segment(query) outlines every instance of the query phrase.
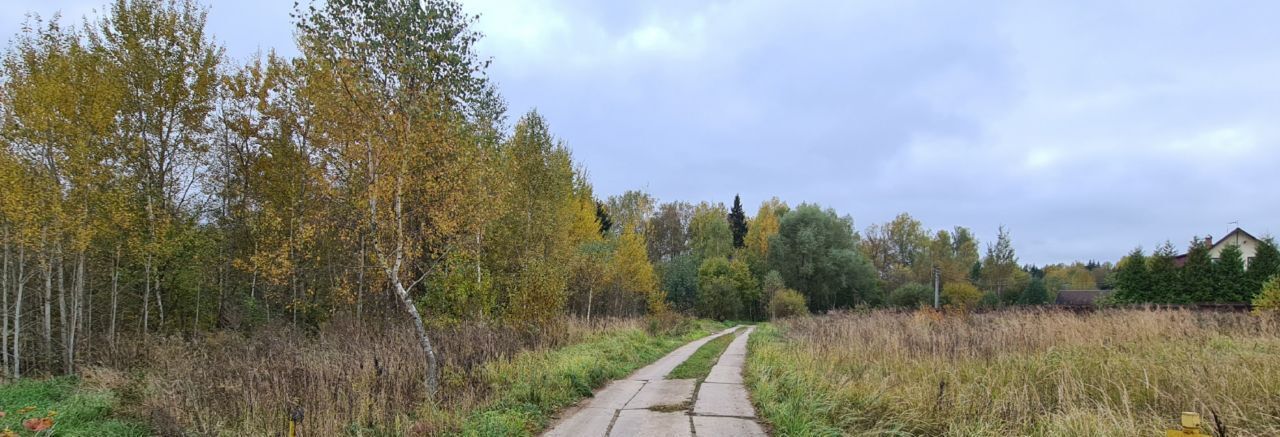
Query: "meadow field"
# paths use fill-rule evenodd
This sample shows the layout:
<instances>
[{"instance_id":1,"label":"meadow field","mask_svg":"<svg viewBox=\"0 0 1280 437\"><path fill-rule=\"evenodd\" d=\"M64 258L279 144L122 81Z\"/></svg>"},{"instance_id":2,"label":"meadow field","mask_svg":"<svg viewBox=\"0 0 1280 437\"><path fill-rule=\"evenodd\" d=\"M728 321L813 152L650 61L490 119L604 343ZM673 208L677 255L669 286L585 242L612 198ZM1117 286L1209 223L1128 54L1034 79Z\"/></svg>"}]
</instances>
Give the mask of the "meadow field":
<instances>
[{"instance_id":1,"label":"meadow field","mask_svg":"<svg viewBox=\"0 0 1280 437\"><path fill-rule=\"evenodd\" d=\"M1154 436L1176 425L1181 411L1200 412L1211 435L1280 436L1280 320L1241 313L1217 313L1180 310L1108 310L1086 313L1030 309L965 315L922 310L914 312L876 311L790 319L762 327L752 339L746 374L758 410L777 435L1122 436Z\"/></svg>"}]
</instances>

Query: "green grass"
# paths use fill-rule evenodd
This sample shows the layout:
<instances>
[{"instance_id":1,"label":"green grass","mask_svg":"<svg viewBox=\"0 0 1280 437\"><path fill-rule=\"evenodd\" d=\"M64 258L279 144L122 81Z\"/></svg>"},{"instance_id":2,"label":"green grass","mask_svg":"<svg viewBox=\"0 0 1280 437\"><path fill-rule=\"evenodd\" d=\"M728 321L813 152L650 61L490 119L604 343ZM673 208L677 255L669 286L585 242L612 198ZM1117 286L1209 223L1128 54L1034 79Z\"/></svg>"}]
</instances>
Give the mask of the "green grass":
<instances>
[{"instance_id":1,"label":"green grass","mask_svg":"<svg viewBox=\"0 0 1280 437\"><path fill-rule=\"evenodd\" d=\"M51 415L54 421L53 435L66 436L144 436L149 434L145 426L111 417L117 402L116 396L112 392L80 388L76 377L61 377L41 380L27 379L0 386L0 409L6 416L0 419L0 434L7 428L23 436L35 434L22 427L22 421L31 418L42 418Z\"/></svg>"},{"instance_id":2,"label":"green grass","mask_svg":"<svg viewBox=\"0 0 1280 437\"><path fill-rule=\"evenodd\" d=\"M832 414L834 400L826 388L814 379L820 375L801 371L791 366L787 358L787 346L779 330L772 324L765 323L759 325L749 340L745 379L761 417L770 424L777 435L790 436L839 436L843 434Z\"/></svg>"},{"instance_id":3,"label":"green grass","mask_svg":"<svg viewBox=\"0 0 1280 437\"><path fill-rule=\"evenodd\" d=\"M706 378L720 356L735 337L736 332L716 338L700 347L693 355L674 369L667 375L667 379L695 379L700 382Z\"/></svg>"},{"instance_id":4,"label":"green grass","mask_svg":"<svg viewBox=\"0 0 1280 437\"><path fill-rule=\"evenodd\" d=\"M654 336L637 328L609 334L578 344L557 350L523 353L508 361L491 363L485 369L495 394L493 402L464 419L460 434L470 436L508 436L533 435L547 426L554 413L592 395L593 390L612 380L623 377L663 356L679 346L723 328L721 323L700 322L683 333ZM430 411L425 414L448 414L440 411Z\"/></svg>"}]
</instances>

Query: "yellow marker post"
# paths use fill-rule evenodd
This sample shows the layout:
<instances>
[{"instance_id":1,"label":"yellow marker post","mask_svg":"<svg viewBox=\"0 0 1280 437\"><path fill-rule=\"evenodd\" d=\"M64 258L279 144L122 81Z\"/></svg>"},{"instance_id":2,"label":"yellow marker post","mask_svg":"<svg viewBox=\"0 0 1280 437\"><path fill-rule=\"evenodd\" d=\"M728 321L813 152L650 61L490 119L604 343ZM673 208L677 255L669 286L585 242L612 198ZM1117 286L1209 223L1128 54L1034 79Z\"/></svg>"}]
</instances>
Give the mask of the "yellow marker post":
<instances>
[{"instance_id":1,"label":"yellow marker post","mask_svg":"<svg viewBox=\"0 0 1280 437\"><path fill-rule=\"evenodd\" d=\"M304 416L303 408L299 406L292 409L289 414L288 423L288 437L297 437L299 424L303 420Z\"/></svg>"},{"instance_id":2,"label":"yellow marker post","mask_svg":"<svg viewBox=\"0 0 1280 437\"><path fill-rule=\"evenodd\" d=\"M1198 413L1192 412L1183 412L1181 418L1181 430L1168 430L1165 437L1179 437L1196 436L1207 437L1208 435L1201 432L1201 419Z\"/></svg>"}]
</instances>

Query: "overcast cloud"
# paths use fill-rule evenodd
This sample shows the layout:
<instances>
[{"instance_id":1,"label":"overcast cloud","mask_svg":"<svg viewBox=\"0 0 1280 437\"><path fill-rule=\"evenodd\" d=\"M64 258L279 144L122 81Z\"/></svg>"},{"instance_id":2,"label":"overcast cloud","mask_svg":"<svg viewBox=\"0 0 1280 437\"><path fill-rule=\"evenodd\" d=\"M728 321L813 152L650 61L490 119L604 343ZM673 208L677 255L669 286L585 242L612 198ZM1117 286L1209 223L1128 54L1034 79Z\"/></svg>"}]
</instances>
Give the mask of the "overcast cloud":
<instances>
[{"instance_id":1,"label":"overcast cloud","mask_svg":"<svg viewBox=\"0 0 1280 437\"><path fill-rule=\"evenodd\" d=\"M695 1L476 0L464 2L467 11L480 14L481 53L494 59L490 72L508 101L512 120L535 106L587 167L600 196L641 188L661 199L730 201L739 192L752 213L760 201L775 195L791 203L816 202L853 216L858 229L907 211L932 228L968 225L988 242L1002 223L1011 230L1021 261L1038 264L1079 260L1114 260L1138 244L1150 249L1167 239L1182 247L1194 234L1224 235L1235 220L1256 236L1280 231L1280 184L1274 182L1280 151L1280 2L1013 2ZM270 47L293 55L290 0L216 0L210 8L210 28L235 60ZM23 10L78 19L104 2L17 0L0 11L0 33L6 40L20 28Z\"/></svg>"}]
</instances>

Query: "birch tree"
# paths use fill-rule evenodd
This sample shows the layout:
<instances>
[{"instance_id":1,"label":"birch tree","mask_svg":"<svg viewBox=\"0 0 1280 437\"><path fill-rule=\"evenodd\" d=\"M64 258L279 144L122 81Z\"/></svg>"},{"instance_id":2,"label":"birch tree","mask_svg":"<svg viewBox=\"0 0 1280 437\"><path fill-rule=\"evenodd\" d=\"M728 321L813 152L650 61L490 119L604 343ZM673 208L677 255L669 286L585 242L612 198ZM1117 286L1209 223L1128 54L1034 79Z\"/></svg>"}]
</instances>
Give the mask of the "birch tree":
<instances>
[{"instance_id":1,"label":"birch tree","mask_svg":"<svg viewBox=\"0 0 1280 437\"><path fill-rule=\"evenodd\" d=\"M114 158L114 146L109 140L120 101L112 69L104 62L100 53L86 46L79 31L61 26L56 18L46 23L34 20L38 26L20 36L14 50L6 60L6 70L12 79L5 84L11 99L5 125L6 134L18 155L34 170L35 183L40 187L41 244L43 255L44 297L43 302L45 350L49 350L53 344L52 295L56 283L58 316L57 331L64 371L72 373L85 312L87 272L91 246L103 224L101 201L113 172L108 163Z\"/></svg>"},{"instance_id":2,"label":"birch tree","mask_svg":"<svg viewBox=\"0 0 1280 437\"><path fill-rule=\"evenodd\" d=\"M190 0L116 0L108 8L95 33L90 34L92 47L102 53L110 64L119 71L123 97L114 140L121 148L121 161L137 192L139 216L142 220L143 292L141 331L149 332L151 301L154 295L162 324L164 317L163 282L159 269L168 264L175 251L177 227L189 225L197 193L193 188L208 149L209 118L217 91L217 69L223 52L205 33L206 10Z\"/></svg>"},{"instance_id":3,"label":"birch tree","mask_svg":"<svg viewBox=\"0 0 1280 437\"><path fill-rule=\"evenodd\" d=\"M475 224L460 216L477 197L475 181L481 148L474 122L491 119L481 115L494 105L484 99L492 95L473 45L478 38L458 4L444 1L406 1L332 0L299 14L299 43L309 63L311 101L316 105L317 134L325 137L331 169L364 208L365 224L372 254L414 328L427 365L424 384L430 397L435 395L438 375L436 354L413 292L444 254L463 237L476 235Z\"/></svg>"}]
</instances>

